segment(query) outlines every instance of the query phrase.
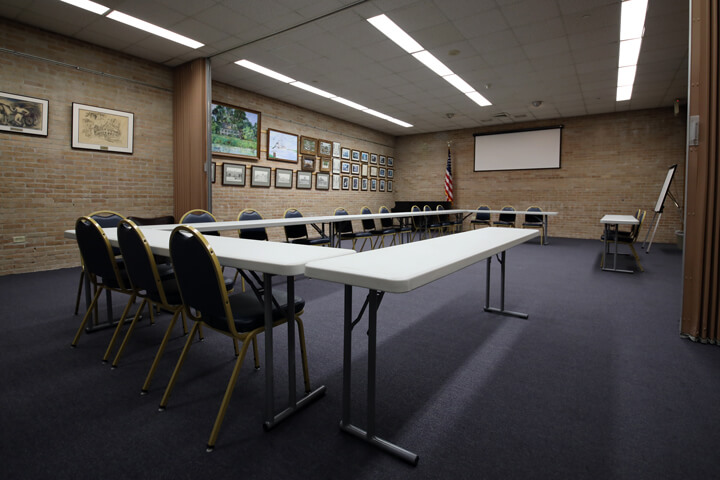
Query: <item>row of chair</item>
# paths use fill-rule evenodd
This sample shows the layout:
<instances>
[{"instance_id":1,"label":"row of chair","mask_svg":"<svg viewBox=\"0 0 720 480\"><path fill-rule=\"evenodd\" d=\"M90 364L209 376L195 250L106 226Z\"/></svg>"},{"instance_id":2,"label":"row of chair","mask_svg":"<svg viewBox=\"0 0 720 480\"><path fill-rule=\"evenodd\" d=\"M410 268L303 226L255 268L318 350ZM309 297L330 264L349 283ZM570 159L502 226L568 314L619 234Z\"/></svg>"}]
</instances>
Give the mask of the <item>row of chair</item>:
<instances>
[{"instance_id":1,"label":"row of chair","mask_svg":"<svg viewBox=\"0 0 720 480\"><path fill-rule=\"evenodd\" d=\"M512 227L516 227L516 220L517 212L513 206L504 206L501 210L503 213L498 214L497 220L493 221L489 212L491 209L486 205L482 205L477 208L477 212L475 216L470 222L474 230L479 226ZM525 212L523 222L520 224L522 228L539 228L541 237L541 245L544 245L544 221L542 215L532 212L542 212L542 208L535 206L529 206Z\"/></svg>"}]
</instances>

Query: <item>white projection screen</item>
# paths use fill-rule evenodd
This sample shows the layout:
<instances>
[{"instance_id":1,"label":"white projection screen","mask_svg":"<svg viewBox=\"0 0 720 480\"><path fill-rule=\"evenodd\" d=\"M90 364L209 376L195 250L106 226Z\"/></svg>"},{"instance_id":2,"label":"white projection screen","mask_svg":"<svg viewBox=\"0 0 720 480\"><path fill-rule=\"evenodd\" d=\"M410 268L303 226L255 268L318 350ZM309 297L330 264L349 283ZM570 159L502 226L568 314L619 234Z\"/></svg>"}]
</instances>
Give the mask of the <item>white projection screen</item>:
<instances>
[{"instance_id":1,"label":"white projection screen","mask_svg":"<svg viewBox=\"0 0 720 480\"><path fill-rule=\"evenodd\" d=\"M518 170L531 169L553 169L560 168L561 137L562 126L555 126L546 128L485 134L475 134L475 146L474 171Z\"/></svg>"}]
</instances>

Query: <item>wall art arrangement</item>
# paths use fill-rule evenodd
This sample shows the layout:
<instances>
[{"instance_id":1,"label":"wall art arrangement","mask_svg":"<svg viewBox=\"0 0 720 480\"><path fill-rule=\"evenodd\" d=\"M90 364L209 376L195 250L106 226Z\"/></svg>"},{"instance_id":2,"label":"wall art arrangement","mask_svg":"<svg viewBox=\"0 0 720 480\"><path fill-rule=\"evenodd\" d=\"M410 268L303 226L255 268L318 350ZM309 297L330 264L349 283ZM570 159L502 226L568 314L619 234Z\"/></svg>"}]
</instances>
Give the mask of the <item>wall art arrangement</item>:
<instances>
[{"instance_id":1,"label":"wall art arrangement","mask_svg":"<svg viewBox=\"0 0 720 480\"><path fill-rule=\"evenodd\" d=\"M81 104L72 103L72 148L124 153L133 153L133 125L134 117L133 113L125 112Z\"/></svg>"},{"instance_id":2,"label":"wall art arrangement","mask_svg":"<svg viewBox=\"0 0 720 480\"><path fill-rule=\"evenodd\" d=\"M30 97L8 93L0 92L0 131L4 131L34 135L47 136L48 132L48 100Z\"/></svg>"},{"instance_id":3,"label":"wall art arrangement","mask_svg":"<svg viewBox=\"0 0 720 480\"><path fill-rule=\"evenodd\" d=\"M260 156L260 148L259 135L261 130L260 113L250 110L220 103L212 103L210 119L212 144L211 148L213 155L259 160Z\"/></svg>"}]
</instances>

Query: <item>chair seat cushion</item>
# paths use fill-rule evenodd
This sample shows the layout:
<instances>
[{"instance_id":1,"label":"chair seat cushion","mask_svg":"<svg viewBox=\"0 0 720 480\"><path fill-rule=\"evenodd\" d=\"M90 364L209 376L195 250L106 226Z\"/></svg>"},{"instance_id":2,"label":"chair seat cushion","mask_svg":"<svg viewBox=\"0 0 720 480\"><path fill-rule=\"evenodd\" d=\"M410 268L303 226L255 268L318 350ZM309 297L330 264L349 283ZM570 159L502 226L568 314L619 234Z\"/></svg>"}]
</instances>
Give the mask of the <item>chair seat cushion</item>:
<instances>
[{"instance_id":1,"label":"chair seat cushion","mask_svg":"<svg viewBox=\"0 0 720 480\"><path fill-rule=\"evenodd\" d=\"M235 327L238 332L245 333L260 327L264 326L264 304L251 292L242 292L229 296L230 306L234 317ZM280 308L273 305L273 322L284 318L287 308L287 296L285 292L276 290L273 294ZM223 317L219 317L211 316L202 318L205 323L218 330L228 332L227 320ZM304 309L305 301L301 297L295 296L295 310L296 315Z\"/></svg>"},{"instance_id":2,"label":"chair seat cushion","mask_svg":"<svg viewBox=\"0 0 720 480\"><path fill-rule=\"evenodd\" d=\"M320 245L329 243L329 238L318 237L316 238L302 238L293 240L292 243L308 245Z\"/></svg>"},{"instance_id":3,"label":"chair seat cushion","mask_svg":"<svg viewBox=\"0 0 720 480\"><path fill-rule=\"evenodd\" d=\"M395 234L397 230L394 228L387 228L383 229L379 229L371 230L372 231L366 233L370 234L367 236L374 235L386 235Z\"/></svg>"}]
</instances>

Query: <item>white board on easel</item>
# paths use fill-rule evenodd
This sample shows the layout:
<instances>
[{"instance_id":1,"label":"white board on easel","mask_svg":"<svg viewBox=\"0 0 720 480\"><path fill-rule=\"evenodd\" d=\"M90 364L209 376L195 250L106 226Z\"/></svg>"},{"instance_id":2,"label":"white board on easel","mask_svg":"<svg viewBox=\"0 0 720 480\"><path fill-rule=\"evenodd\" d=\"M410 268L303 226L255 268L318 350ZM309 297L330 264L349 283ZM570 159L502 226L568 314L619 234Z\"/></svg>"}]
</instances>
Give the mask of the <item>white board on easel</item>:
<instances>
[{"instance_id":1,"label":"white board on easel","mask_svg":"<svg viewBox=\"0 0 720 480\"><path fill-rule=\"evenodd\" d=\"M669 188L673 179L677 164L675 164L669 168L657 202L654 209L654 213L651 225L654 224L651 237L645 253L648 253L652 244L664 207L664 203L669 193ZM644 248L649 234L651 233L649 228L642 246Z\"/></svg>"}]
</instances>

